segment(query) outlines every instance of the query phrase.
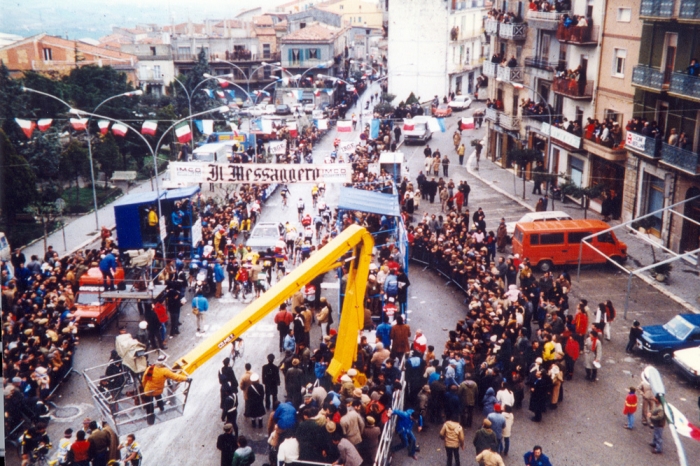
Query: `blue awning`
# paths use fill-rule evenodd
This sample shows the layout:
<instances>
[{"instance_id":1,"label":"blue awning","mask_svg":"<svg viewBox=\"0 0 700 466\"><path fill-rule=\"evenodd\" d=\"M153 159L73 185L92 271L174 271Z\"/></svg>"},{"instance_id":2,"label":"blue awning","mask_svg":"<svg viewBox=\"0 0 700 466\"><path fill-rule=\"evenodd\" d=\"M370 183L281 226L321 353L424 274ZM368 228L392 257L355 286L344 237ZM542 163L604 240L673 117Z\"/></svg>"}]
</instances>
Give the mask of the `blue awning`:
<instances>
[{"instance_id":1,"label":"blue awning","mask_svg":"<svg viewBox=\"0 0 700 466\"><path fill-rule=\"evenodd\" d=\"M139 204L146 204L155 202L157 198L157 193L154 191L146 191L148 192L136 193L125 196L118 200L114 204L115 207L119 206ZM188 187L169 190L161 190L160 193L161 200L177 200L191 197L201 189L197 186L191 186L193 187Z\"/></svg>"},{"instance_id":2,"label":"blue awning","mask_svg":"<svg viewBox=\"0 0 700 466\"><path fill-rule=\"evenodd\" d=\"M353 210L372 213L389 216L400 216L400 208L398 200L398 194L389 194L346 187L341 187L339 204L338 208L344 210Z\"/></svg>"}]
</instances>

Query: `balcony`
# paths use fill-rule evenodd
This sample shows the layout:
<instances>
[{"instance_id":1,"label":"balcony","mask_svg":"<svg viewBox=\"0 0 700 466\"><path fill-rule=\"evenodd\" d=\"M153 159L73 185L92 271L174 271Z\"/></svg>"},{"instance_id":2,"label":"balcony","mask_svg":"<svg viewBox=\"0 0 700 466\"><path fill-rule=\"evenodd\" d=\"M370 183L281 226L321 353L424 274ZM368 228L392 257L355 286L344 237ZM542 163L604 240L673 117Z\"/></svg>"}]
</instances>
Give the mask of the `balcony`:
<instances>
[{"instance_id":1,"label":"balcony","mask_svg":"<svg viewBox=\"0 0 700 466\"><path fill-rule=\"evenodd\" d=\"M516 116L509 115L505 113L492 108L487 108L485 112L485 118L493 122L497 125L506 130L519 131L520 127L520 118Z\"/></svg>"},{"instance_id":2,"label":"balcony","mask_svg":"<svg viewBox=\"0 0 700 466\"><path fill-rule=\"evenodd\" d=\"M565 96L574 100L592 100L594 81L592 80L587 80L585 87L582 88L579 84L578 80L566 78L554 78L552 89L555 93Z\"/></svg>"},{"instance_id":3,"label":"balcony","mask_svg":"<svg viewBox=\"0 0 700 466\"><path fill-rule=\"evenodd\" d=\"M497 79L504 82L513 83L523 83L524 67L509 67L497 66Z\"/></svg>"},{"instance_id":4,"label":"balcony","mask_svg":"<svg viewBox=\"0 0 700 466\"><path fill-rule=\"evenodd\" d=\"M527 23L512 23L508 24L502 23L499 27L498 34L500 38L507 40L525 40L527 36Z\"/></svg>"},{"instance_id":5,"label":"balcony","mask_svg":"<svg viewBox=\"0 0 700 466\"><path fill-rule=\"evenodd\" d=\"M657 159L660 157L662 140L646 136L639 133L628 131L625 140L625 147L627 150L652 159Z\"/></svg>"},{"instance_id":6,"label":"balcony","mask_svg":"<svg viewBox=\"0 0 700 466\"><path fill-rule=\"evenodd\" d=\"M138 80L141 82L152 82L163 83L163 76L162 72L151 69L139 69L138 74Z\"/></svg>"},{"instance_id":7,"label":"balcony","mask_svg":"<svg viewBox=\"0 0 700 466\"><path fill-rule=\"evenodd\" d=\"M640 8L640 17L643 19L669 19L674 16L675 0L642 0Z\"/></svg>"},{"instance_id":8,"label":"balcony","mask_svg":"<svg viewBox=\"0 0 700 466\"><path fill-rule=\"evenodd\" d=\"M472 8L484 8L484 0L462 0L458 1L456 0L452 0L452 8L450 12L454 13L458 11L461 11Z\"/></svg>"},{"instance_id":9,"label":"balcony","mask_svg":"<svg viewBox=\"0 0 700 466\"><path fill-rule=\"evenodd\" d=\"M499 67L499 65L490 61L486 61L483 63L483 67L482 71L485 76L492 78L496 78L497 76L497 70Z\"/></svg>"},{"instance_id":10,"label":"balcony","mask_svg":"<svg viewBox=\"0 0 700 466\"><path fill-rule=\"evenodd\" d=\"M594 26L590 25L585 27L573 26L567 28L561 23L559 23L556 34L556 38L561 42L579 46L594 46L598 44L598 40L599 30L598 26Z\"/></svg>"},{"instance_id":11,"label":"balcony","mask_svg":"<svg viewBox=\"0 0 700 466\"><path fill-rule=\"evenodd\" d=\"M700 0L681 0L680 5L678 17L679 21L684 22L693 22L700 21Z\"/></svg>"},{"instance_id":12,"label":"balcony","mask_svg":"<svg viewBox=\"0 0 700 466\"><path fill-rule=\"evenodd\" d=\"M597 138L591 134L585 134L583 142L583 149L600 157L606 160L614 162L620 162L626 160L626 150L624 146L624 138L619 145L615 145L612 140L612 134L610 142L606 143Z\"/></svg>"},{"instance_id":13,"label":"balcony","mask_svg":"<svg viewBox=\"0 0 700 466\"><path fill-rule=\"evenodd\" d=\"M490 35L494 35L498 34L499 24L500 23L496 20L492 19L487 19L485 22L484 31L485 33Z\"/></svg>"},{"instance_id":14,"label":"balcony","mask_svg":"<svg viewBox=\"0 0 700 466\"><path fill-rule=\"evenodd\" d=\"M700 101L700 77L674 72L671 77L669 88L669 94L673 94L683 98L687 98Z\"/></svg>"},{"instance_id":15,"label":"balcony","mask_svg":"<svg viewBox=\"0 0 700 466\"><path fill-rule=\"evenodd\" d=\"M661 152L661 159L664 164L671 166L691 175L696 175L700 174L698 163L699 162L697 153L664 143L662 143Z\"/></svg>"},{"instance_id":16,"label":"balcony","mask_svg":"<svg viewBox=\"0 0 700 466\"><path fill-rule=\"evenodd\" d=\"M530 27L546 30L557 30L562 17L566 14L571 15L571 11L556 12L528 11L527 15L528 25Z\"/></svg>"},{"instance_id":17,"label":"balcony","mask_svg":"<svg viewBox=\"0 0 700 466\"><path fill-rule=\"evenodd\" d=\"M544 73L540 72L536 72L537 77L543 78L548 80L552 80L554 76L554 72L559 65L559 62L551 62L541 58L535 57L527 57L523 60L526 67L532 68L543 71Z\"/></svg>"},{"instance_id":18,"label":"balcony","mask_svg":"<svg viewBox=\"0 0 700 466\"><path fill-rule=\"evenodd\" d=\"M661 91L664 87L664 73L660 70L647 65L638 65L633 68L632 85L646 88L657 91Z\"/></svg>"}]
</instances>

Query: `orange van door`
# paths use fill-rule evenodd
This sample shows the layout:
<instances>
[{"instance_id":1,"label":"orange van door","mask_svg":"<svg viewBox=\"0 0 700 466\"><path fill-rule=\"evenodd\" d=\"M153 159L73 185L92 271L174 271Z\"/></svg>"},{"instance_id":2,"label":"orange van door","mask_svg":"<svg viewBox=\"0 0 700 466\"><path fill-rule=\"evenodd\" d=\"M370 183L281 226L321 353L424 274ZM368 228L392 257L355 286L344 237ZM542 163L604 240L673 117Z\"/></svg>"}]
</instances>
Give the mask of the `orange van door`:
<instances>
[{"instance_id":1,"label":"orange van door","mask_svg":"<svg viewBox=\"0 0 700 466\"><path fill-rule=\"evenodd\" d=\"M598 249L605 253L608 257L615 256L621 256L618 245L612 232L607 232L596 236L596 242L594 243ZM602 262L606 259L601 258L596 262Z\"/></svg>"},{"instance_id":2,"label":"orange van door","mask_svg":"<svg viewBox=\"0 0 700 466\"><path fill-rule=\"evenodd\" d=\"M581 254L581 263L586 264L591 263L598 255L593 249L585 244L581 247L583 238L585 238L593 233L589 231L585 231L583 232L571 232L567 233L568 244L567 245L569 250L572 254L571 255L572 263L578 264L579 254ZM591 238L587 243L591 244L598 248L594 243L594 239Z\"/></svg>"}]
</instances>

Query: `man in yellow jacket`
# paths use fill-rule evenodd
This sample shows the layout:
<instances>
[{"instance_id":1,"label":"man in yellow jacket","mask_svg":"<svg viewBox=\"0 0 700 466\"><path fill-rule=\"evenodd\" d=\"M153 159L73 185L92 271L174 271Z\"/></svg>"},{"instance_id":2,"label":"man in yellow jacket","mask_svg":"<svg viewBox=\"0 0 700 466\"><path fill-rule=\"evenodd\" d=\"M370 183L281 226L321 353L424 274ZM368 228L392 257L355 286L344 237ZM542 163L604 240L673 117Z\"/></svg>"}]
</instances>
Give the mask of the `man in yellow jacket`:
<instances>
[{"instance_id":1,"label":"man in yellow jacket","mask_svg":"<svg viewBox=\"0 0 700 466\"><path fill-rule=\"evenodd\" d=\"M162 354L158 358L158 362L154 365L149 366L143 376L142 380L147 416L147 421L149 425L154 424L155 420L153 401L154 398L158 399L157 404L161 411L164 411L164 403L162 400L162 394L164 390L166 381L168 379L180 382L191 382L190 378L183 374L177 374L171 371L165 364L166 356Z\"/></svg>"}]
</instances>

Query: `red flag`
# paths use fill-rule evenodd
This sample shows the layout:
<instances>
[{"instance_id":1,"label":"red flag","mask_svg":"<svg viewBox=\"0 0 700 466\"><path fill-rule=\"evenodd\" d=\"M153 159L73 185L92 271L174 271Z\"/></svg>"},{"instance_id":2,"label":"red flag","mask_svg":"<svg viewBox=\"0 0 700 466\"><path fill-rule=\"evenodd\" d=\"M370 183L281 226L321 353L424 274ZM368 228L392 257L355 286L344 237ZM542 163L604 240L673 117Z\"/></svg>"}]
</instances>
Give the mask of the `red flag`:
<instances>
[{"instance_id":1,"label":"red flag","mask_svg":"<svg viewBox=\"0 0 700 466\"><path fill-rule=\"evenodd\" d=\"M189 126L187 122L182 122L179 126L175 128L175 133L177 138L179 142L183 144L188 142L192 140L192 133Z\"/></svg>"},{"instance_id":2,"label":"red flag","mask_svg":"<svg viewBox=\"0 0 700 466\"><path fill-rule=\"evenodd\" d=\"M112 127L112 131L114 135L124 137L128 130L128 128L126 125L119 123L115 123Z\"/></svg>"},{"instance_id":3,"label":"red flag","mask_svg":"<svg viewBox=\"0 0 700 466\"><path fill-rule=\"evenodd\" d=\"M351 132L352 130L352 121L348 120L339 120L337 123L337 131L340 132Z\"/></svg>"},{"instance_id":4,"label":"red flag","mask_svg":"<svg viewBox=\"0 0 700 466\"><path fill-rule=\"evenodd\" d=\"M228 87L229 83L228 81L221 79L217 79L218 82L221 87L224 88Z\"/></svg>"},{"instance_id":5,"label":"red flag","mask_svg":"<svg viewBox=\"0 0 700 466\"><path fill-rule=\"evenodd\" d=\"M15 120L22 130L28 139L30 139L36 126L36 124L30 120L26 120L17 118L15 118Z\"/></svg>"},{"instance_id":6,"label":"red flag","mask_svg":"<svg viewBox=\"0 0 700 466\"><path fill-rule=\"evenodd\" d=\"M43 132L50 128L50 127L52 123L52 119L42 119L38 120L37 124L41 132L42 131Z\"/></svg>"},{"instance_id":7,"label":"red flag","mask_svg":"<svg viewBox=\"0 0 700 466\"><path fill-rule=\"evenodd\" d=\"M108 132L110 124L110 121L106 120L99 120L98 122L98 126L102 135L106 135Z\"/></svg>"},{"instance_id":8,"label":"red flag","mask_svg":"<svg viewBox=\"0 0 700 466\"><path fill-rule=\"evenodd\" d=\"M157 128L157 122L158 121L148 120L143 123L141 131L142 134L154 136L156 134Z\"/></svg>"},{"instance_id":9,"label":"red flag","mask_svg":"<svg viewBox=\"0 0 700 466\"><path fill-rule=\"evenodd\" d=\"M72 118L71 117L70 122L74 130L79 131L85 130L87 126L87 119L83 118Z\"/></svg>"}]
</instances>

